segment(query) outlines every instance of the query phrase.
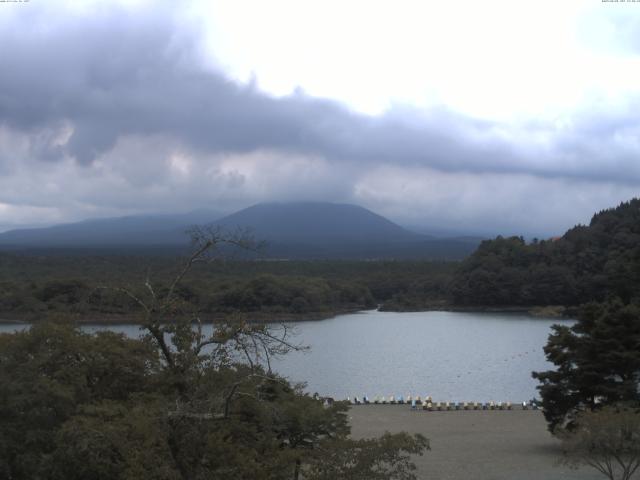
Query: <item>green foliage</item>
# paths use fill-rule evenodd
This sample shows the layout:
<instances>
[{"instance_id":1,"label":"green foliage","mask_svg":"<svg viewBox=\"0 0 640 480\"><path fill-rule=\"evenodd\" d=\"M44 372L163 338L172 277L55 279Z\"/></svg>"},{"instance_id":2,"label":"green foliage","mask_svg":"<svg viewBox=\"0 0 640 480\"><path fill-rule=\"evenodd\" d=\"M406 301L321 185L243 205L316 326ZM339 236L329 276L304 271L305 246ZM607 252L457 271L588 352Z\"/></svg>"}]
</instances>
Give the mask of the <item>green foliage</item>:
<instances>
[{"instance_id":1,"label":"green foliage","mask_svg":"<svg viewBox=\"0 0 640 480\"><path fill-rule=\"evenodd\" d=\"M404 434L357 442L348 438L347 405L339 402L328 407L270 371L269 358L299 347L289 342L286 324L279 330L264 324L249 324L237 316L216 323L210 336L204 336L197 310L198 294L182 282L187 273L218 244L239 243L244 239L202 230L206 235L196 238L195 250L170 283L154 285L148 278L140 291L119 286L115 291L133 302L141 311L143 338L135 341L113 333L86 334L69 324L41 323L24 332L0 335L0 471L1 477L16 480L260 479L313 478L318 466L339 459L336 472L355 473L345 478L378 478L385 471L388 478L411 479L409 454L420 454L427 445L425 439ZM264 276L250 280L248 290L260 302L275 297L275 303L311 289L310 298L331 295L333 290L322 280L293 288L274 277ZM61 282L39 291L45 301L62 296L71 299L83 284L74 282ZM239 362L237 354L243 354L246 362ZM343 294L350 298L355 292L347 290Z\"/></svg>"},{"instance_id":2,"label":"green foliage","mask_svg":"<svg viewBox=\"0 0 640 480\"><path fill-rule=\"evenodd\" d=\"M585 464L597 470L610 480L627 480L631 479L640 466L640 413L636 410L619 406L610 406L594 412L583 412L577 417L575 427L570 430L563 430L557 434L562 440L565 455L563 460L567 464L574 467Z\"/></svg>"},{"instance_id":3,"label":"green foliage","mask_svg":"<svg viewBox=\"0 0 640 480\"><path fill-rule=\"evenodd\" d=\"M413 480L417 478L414 473L416 468L410 459L410 455L422 455L425 449L429 449L429 441L421 435L417 434L413 436L405 433L394 435L386 433L379 439L369 439L356 441L344 440L322 443L317 450L318 454L310 463L304 473L305 478L316 480L348 479L353 480Z\"/></svg>"},{"instance_id":4,"label":"green foliage","mask_svg":"<svg viewBox=\"0 0 640 480\"><path fill-rule=\"evenodd\" d=\"M347 311L373 308L378 304L386 304L385 309L414 310L441 304L447 299L449 280L456 263L409 261L231 261L226 260L194 265L188 279L181 283L175 294L206 316L215 317L233 312L251 313L257 318L314 318ZM161 289L176 273L174 256L85 256L0 254L0 314L7 318L17 318L38 321L44 317L62 314L80 319L97 319L118 316L130 316L137 306L131 298L117 293L113 287L128 286L133 293L144 294L144 278L151 276L158 294L167 293Z\"/></svg>"},{"instance_id":5,"label":"green foliage","mask_svg":"<svg viewBox=\"0 0 640 480\"><path fill-rule=\"evenodd\" d=\"M319 278L297 277L280 277L262 274L227 289L218 296L211 299L210 309L220 308L229 310L302 313L345 308L371 308L374 304L373 298L367 288L360 285L349 284L344 282L329 281Z\"/></svg>"},{"instance_id":6,"label":"green foliage","mask_svg":"<svg viewBox=\"0 0 640 480\"><path fill-rule=\"evenodd\" d=\"M128 402L132 396L148 392L153 386L147 380L156 372L159 365L157 355L147 344L107 332L93 336L85 334L68 325L52 324L35 325L31 330L10 335L0 335L0 457L3 470L13 473L7 478L47 478L47 472L53 468L54 454L58 445L57 434L75 414L80 406L103 401Z\"/></svg>"},{"instance_id":7,"label":"green foliage","mask_svg":"<svg viewBox=\"0 0 640 480\"><path fill-rule=\"evenodd\" d=\"M577 226L568 231L560 238L547 241L535 241L527 245L521 237L499 238L483 242L474 254L462 263L451 285L451 292L454 303L466 305L577 305L591 301L602 301L609 296L616 296L627 302L640 297L640 199L635 199L594 215L589 226Z\"/></svg>"},{"instance_id":8,"label":"green foliage","mask_svg":"<svg viewBox=\"0 0 640 480\"><path fill-rule=\"evenodd\" d=\"M426 445L424 438L398 435L363 441L350 441L346 413L348 405L338 402L329 407L255 365L230 364L210 355L188 356L194 345L175 341L173 355L184 360L171 365L162 360L162 352L154 346L152 339L134 340L112 333L86 334L68 324L42 323L24 332L0 335L0 381L3 386L0 395L0 477L17 480L158 479L263 479L294 478L295 471L304 472L304 478L329 478L315 473L320 466L336 461L335 471L361 472L332 478L414 478L405 474L413 469L408 454L420 454ZM375 472L390 472L387 477Z\"/></svg>"},{"instance_id":9,"label":"green foliage","mask_svg":"<svg viewBox=\"0 0 640 480\"><path fill-rule=\"evenodd\" d=\"M613 300L603 304L589 303L581 309L577 323L570 327L555 325L545 348L546 358L556 366L555 370L543 372L534 372L533 376L541 382L539 389L543 400L544 414L552 432L557 426L572 425L576 415L585 410L594 410L604 405L622 402L640 403L640 307L633 305L625 305L619 300Z\"/></svg>"},{"instance_id":10,"label":"green foliage","mask_svg":"<svg viewBox=\"0 0 640 480\"><path fill-rule=\"evenodd\" d=\"M570 268L552 258L547 258L547 251L553 248L553 242L542 242L526 245L522 237L499 238L483 242L475 253L462 263L451 285L451 293L455 303L467 305L550 305L554 304L571 305L578 301L575 276Z\"/></svg>"}]
</instances>

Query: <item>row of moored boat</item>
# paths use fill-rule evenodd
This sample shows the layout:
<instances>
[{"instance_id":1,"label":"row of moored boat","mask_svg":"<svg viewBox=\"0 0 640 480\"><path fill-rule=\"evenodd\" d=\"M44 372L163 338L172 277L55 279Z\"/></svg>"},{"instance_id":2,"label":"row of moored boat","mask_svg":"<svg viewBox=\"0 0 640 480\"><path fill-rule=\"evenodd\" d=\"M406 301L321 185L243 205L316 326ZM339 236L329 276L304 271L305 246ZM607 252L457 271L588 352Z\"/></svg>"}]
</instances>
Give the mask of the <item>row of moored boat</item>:
<instances>
[{"instance_id":1,"label":"row of moored boat","mask_svg":"<svg viewBox=\"0 0 640 480\"><path fill-rule=\"evenodd\" d=\"M372 399L366 396L353 398L347 397L347 401L354 405L381 404L407 404L416 409L419 407L424 410L435 411L460 410L512 410L516 408L524 410L537 410L539 407L536 401L524 401L520 403L513 404L512 402L450 402L446 401L442 402L434 402L430 396L425 396L424 399L419 396L413 397L409 395L406 398L402 396L391 396L387 397L383 396L377 396Z\"/></svg>"}]
</instances>

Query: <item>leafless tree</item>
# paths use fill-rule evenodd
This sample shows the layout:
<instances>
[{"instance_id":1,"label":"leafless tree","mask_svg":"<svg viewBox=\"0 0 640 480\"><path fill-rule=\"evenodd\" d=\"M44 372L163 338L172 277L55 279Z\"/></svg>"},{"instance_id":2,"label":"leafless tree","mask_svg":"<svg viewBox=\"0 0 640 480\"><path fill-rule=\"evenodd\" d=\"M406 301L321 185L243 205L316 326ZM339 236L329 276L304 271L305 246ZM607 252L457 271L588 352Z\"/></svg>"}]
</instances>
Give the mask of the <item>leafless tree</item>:
<instances>
[{"instance_id":1,"label":"leafless tree","mask_svg":"<svg viewBox=\"0 0 640 480\"><path fill-rule=\"evenodd\" d=\"M140 307L142 314L142 329L146 331L149 339L156 344L168 369L178 373L178 378L184 378L185 372L197 365L202 365L202 357L206 356L213 361L217 360L221 362L241 355L252 369L259 364L271 373L271 357L285 354L292 350L306 349L292 339L292 330L285 322L278 325L247 321L242 315L229 315L213 324L211 333L205 334L199 312L182 299L178 292L180 285L196 264L229 259L237 252L250 253L259 252L262 245L256 242L248 230L238 230L230 232L215 226L198 226L189 231L192 241L192 250L168 285L161 289L153 285L148 274L144 281L144 288L141 292L123 286L114 289L133 300Z\"/></svg>"}]
</instances>

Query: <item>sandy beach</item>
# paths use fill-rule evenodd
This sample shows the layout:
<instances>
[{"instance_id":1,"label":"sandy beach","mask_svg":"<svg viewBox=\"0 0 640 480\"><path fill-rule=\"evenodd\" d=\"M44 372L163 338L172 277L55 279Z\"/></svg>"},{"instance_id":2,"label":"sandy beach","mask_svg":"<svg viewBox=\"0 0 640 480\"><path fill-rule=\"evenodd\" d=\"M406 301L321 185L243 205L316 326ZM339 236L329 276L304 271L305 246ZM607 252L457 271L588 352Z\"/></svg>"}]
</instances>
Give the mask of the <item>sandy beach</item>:
<instances>
[{"instance_id":1,"label":"sandy beach","mask_svg":"<svg viewBox=\"0 0 640 480\"><path fill-rule=\"evenodd\" d=\"M557 463L561 453L556 440L548 433L542 412L529 410L497 411L432 411L412 410L408 405L363 405L351 407L350 414L353 437L358 438L376 436L388 431L392 433L403 431L422 434L431 440L431 450L415 459L420 479L461 480L595 480L604 478L601 474L589 468L574 470Z\"/></svg>"}]
</instances>

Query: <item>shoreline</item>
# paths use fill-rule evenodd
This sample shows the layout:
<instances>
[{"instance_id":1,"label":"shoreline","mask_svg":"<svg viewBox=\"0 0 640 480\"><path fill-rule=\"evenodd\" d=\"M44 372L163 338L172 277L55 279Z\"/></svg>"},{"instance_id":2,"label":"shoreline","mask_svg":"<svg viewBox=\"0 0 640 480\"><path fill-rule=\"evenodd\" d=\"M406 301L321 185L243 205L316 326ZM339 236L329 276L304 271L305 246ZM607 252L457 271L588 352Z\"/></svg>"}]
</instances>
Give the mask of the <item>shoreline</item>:
<instances>
[{"instance_id":1,"label":"shoreline","mask_svg":"<svg viewBox=\"0 0 640 480\"><path fill-rule=\"evenodd\" d=\"M498 306L476 305L471 306L463 305L438 304L430 306L426 306L414 309L409 308L405 309L385 309L383 304L380 311L401 313L408 312L429 312L433 311L454 312L458 312L501 313L521 313L530 315L534 317L549 318L570 318L575 312L576 307L568 307L560 305L551 305L541 306L537 305L523 306Z\"/></svg>"},{"instance_id":2,"label":"shoreline","mask_svg":"<svg viewBox=\"0 0 640 480\"><path fill-rule=\"evenodd\" d=\"M287 313L257 312L245 312L222 314L224 313L201 316L202 323L205 324L224 320L230 316L237 315L244 317L248 323L285 323L309 321L319 321L342 315L356 313L367 310L357 309L343 309L345 310L310 312L301 314ZM95 324L114 325L140 324L142 319L141 314L96 314L81 316L72 313L68 314L60 313L59 317L65 317L78 324L83 325ZM30 324L39 323L48 319L39 318L34 314L28 314L14 317L7 316L0 318L0 324Z\"/></svg>"},{"instance_id":3,"label":"shoreline","mask_svg":"<svg viewBox=\"0 0 640 480\"><path fill-rule=\"evenodd\" d=\"M337 316L369 311L377 311L391 313L445 312L492 313L513 313L526 314L536 318L553 318L562 319L571 318L570 314L575 313L570 308L559 306L465 306L443 305L435 305L418 309L386 310L383 305L376 309L346 309L303 313L299 314L287 312L243 312L210 314L202 317L202 323L210 323L223 320L231 315L239 315L245 318L248 323L284 323L326 320ZM84 325L92 324L115 325L141 324L141 314L100 314L84 315L59 313L60 317L65 316L77 324ZM0 324L32 324L44 321L35 314L26 314L22 315L0 317Z\"/></svg>"}]
</instances>

